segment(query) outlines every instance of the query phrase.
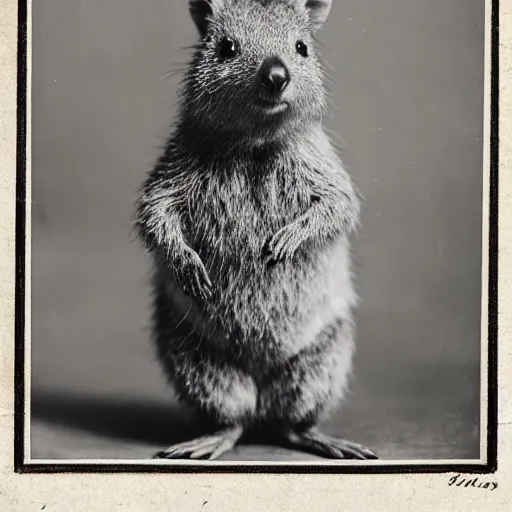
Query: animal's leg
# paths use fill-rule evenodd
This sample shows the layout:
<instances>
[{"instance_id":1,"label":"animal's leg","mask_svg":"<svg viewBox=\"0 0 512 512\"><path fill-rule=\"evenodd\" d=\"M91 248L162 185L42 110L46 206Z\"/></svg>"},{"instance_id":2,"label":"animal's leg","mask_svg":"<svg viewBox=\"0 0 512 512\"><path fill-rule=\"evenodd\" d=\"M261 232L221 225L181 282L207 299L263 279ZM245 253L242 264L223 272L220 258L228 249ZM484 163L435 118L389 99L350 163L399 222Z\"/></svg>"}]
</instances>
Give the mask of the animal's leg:
<instances>
[{"instance_id":1,"label":"animal's leg","mask_svg":"<svg viewBox=\"0 0 512 512\"><path fill-rule=\"evenodd\" d=\"M157 288L155 302L154 325L159 358L180 400L194 408L206 421L213 434L173 446L164 452L157 454L157 458L200 458L208 456L211 460L217 458L234 446L243 433L245 426L251 423L255 415L257 403L257 390L254 380L239 368L235 362L229 360L229 355L221 354L207 342L205 333L197 333L188 321L187 315L177 315L174 307L169 301L164 288L160 284Z\"/></svg>"},{"instance_id":2,"label":"animal's leg","mask_svg":"<svg viewBox=\"0 0 512 512\"><path fill-rule=\"evenodd\" d=\"M287 442L308 451L314 451L330 458L377 458L374 453L359 444L344 440L339 440L320 433L315 427L320 414L334 405L343 397L351 366L354 345L350 320L339 319L328 326L318 335L314 344L300 353L267 377L260 400L273 424L281 425L281 431Z\"/></svg>"},{"instance_id":3,"label":"animal's leg","mask_svg":"<svg viewBox=\"0 0 512 512\"><path fill-rule=\"evenodd\" d=\"M185 402L193 406L216 427L216 431L210 435L206 436L173 446L164 452L157 454L158 458L174 459L179 458L189 458L196 459L208 457L212 460L218 458L224 453L232 449L243 433L245 425L250 424L256 410L257 392L255 385L251 378L245 375L237 369L204 354L199 355L185 354L181 352L173 356L171 377L180 398Z\"/></svg>"},{"instance_id":4,"label":"animal's leg","mask_svg":"<svg viewBox=\"0 0 512 512\"><path fill-rule=\"evenodd\" d=\"M201 354L180 352L173 355L171 377L179 397L185 402L193 406L216 426L217 431L211 435L170 447L165 453L158 454L158 458L200 458L208 456L212 460L217 458L234 446L244 432L245 425L250 424L256 411L257 393L255 384L251 378L232 366L204 352Z\"/></svg>"}]
</instances>

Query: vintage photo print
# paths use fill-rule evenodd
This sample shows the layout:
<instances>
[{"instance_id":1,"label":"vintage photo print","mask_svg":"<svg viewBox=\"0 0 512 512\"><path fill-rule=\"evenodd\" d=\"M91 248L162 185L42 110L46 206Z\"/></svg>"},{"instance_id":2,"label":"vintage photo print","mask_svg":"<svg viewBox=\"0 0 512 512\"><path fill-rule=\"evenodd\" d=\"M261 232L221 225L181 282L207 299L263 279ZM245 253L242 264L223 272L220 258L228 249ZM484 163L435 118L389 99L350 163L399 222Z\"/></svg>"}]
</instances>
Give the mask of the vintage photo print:
<instances>
[{"instance_id":1,"label":"vintage photo print","mask_svg":"<svg viewBox=\"0 0 512 512\"><path fill-rule=\"evenodd\" d=\"M19 2L18 106L15 468L21 472L163 472L362 473L412 472L491 473L497 465L497 277L498 81L497 2L474 0L200 0L101 0ZM451 485L466 483L468 476L457 476Z\"/></svg>"}]
</instances>

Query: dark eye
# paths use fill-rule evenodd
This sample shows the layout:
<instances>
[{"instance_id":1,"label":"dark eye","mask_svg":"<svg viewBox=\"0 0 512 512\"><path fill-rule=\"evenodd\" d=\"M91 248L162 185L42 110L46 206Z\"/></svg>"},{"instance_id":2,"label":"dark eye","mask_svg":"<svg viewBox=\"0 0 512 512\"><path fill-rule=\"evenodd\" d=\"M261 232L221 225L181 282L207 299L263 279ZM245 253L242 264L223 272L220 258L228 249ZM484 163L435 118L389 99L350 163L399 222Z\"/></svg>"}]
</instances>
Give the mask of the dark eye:
<instances>
[{"instance_id":1,"label":"dark eye","mask_svg":"<svg viewBox=\"0 0 512 512\"><path fill-rule=\"evenodd\" d=\"M222 59L229 59L235 57L239 52L239 48L237 42L230 38L226 37L221 40L218 49L218 53Z\"/></svg>"},{"instance_id":2,"label":"dark eye","mask_svg":"<svg viewBox=\"0 0 512 512\"><path fill-rule=\"evenodd\" d=\"M301 40L299 40L296 44L296 49L298 53L304 57L307 57L308 55L308 48L306 44Z\"/></svg>"}]
</instances>

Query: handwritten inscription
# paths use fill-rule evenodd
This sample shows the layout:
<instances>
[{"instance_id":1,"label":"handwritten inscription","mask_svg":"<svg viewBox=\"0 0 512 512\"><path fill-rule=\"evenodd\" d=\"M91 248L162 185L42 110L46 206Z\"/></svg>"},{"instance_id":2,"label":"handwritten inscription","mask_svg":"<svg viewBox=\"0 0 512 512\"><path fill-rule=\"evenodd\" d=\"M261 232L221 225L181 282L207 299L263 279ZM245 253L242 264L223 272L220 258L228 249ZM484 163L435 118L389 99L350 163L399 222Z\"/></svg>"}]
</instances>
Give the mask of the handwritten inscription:
<instances>
[{"instance_id":1,"label":"handwritten inscription","mask_svg":"<svg viewBox=\"0 0 512 512\"><path fill-rule=\"evenodd\" d=\"M494 481L489 482L484 481L477 477L464 477L459 474L449 478L448 485L452 487L478 488L483 489L487 489L491 491L495 490L498 486L498 483Z\"/></svg>"}]
</instances>

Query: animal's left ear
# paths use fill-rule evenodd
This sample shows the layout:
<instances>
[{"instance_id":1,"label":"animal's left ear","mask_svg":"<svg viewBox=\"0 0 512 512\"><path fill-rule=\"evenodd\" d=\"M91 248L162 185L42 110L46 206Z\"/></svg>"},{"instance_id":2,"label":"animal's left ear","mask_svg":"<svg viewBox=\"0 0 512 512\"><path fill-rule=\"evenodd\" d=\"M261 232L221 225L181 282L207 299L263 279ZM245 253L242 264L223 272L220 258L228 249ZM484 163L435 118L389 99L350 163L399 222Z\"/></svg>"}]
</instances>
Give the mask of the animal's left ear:
<instances>
[{"instance_id":1,"label":"animal's left ear","mask_svg":"<svg viewBox=\"0 0 512 512\"><path fill-rule=\"evenodd\" d=\"M308 13L313 30L317 30L321 27L328 17L331 9L332 4L332 0L301 0L305 8Z\"/></svg>"}]
</instances>

